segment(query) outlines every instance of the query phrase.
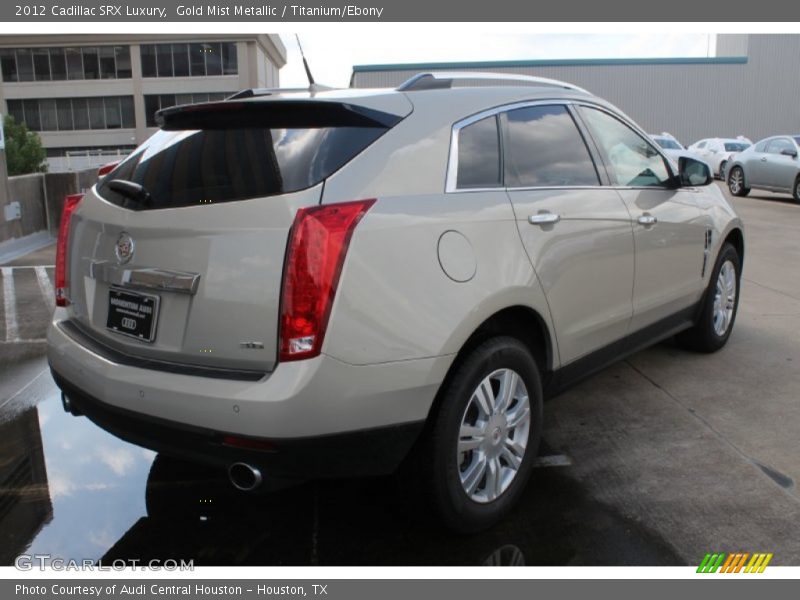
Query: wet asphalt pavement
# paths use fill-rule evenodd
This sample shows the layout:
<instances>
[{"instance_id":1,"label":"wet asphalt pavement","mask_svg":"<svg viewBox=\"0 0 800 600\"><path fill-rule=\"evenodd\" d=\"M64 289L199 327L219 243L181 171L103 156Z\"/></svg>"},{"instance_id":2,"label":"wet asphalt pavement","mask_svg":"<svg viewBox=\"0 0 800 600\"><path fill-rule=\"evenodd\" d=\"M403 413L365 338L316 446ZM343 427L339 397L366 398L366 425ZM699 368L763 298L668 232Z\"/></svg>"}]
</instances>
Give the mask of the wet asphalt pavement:
<instances>
[{"instance_id":1,"label":"wet asphalt pavement","mask_svg":"<svg viewBox=\"0 0 800 600\"><path fill-rule=\"evenodd\" d=\"M708 357L684 352L668 341L607 369L547 404L542 455L560 457L561 466L537 468L520 504L504 522L479 536L456 536L439 528L396 477L308 483L273 494L243 494L232 489L223 473L172 459L118 440L86 420L65 414L44 358L43 334L49 308L37 271L18 263L13 272L16 301L16 340L8 339L8 311L0 322L0 564L11 564L21 552L80 560L194 559L196 565L693 565L709 551L773 552L773 564L800 564L800 501L795 483L800 475L800 376L800 281L797 277L800 207L776 195L757 194L734 201L747 226L747 253L738 321L728 347ZM33 258L37 264L51 264L46 251Z\"/></svg>"}]
</instances>

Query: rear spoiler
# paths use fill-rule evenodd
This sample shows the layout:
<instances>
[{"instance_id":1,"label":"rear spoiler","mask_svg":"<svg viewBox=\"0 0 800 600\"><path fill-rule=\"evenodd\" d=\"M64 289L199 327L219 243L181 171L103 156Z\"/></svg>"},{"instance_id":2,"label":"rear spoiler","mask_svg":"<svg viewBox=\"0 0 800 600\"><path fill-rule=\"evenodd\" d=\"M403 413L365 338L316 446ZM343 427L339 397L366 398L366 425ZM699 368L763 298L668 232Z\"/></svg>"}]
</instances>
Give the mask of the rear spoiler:
<instances>
[{"instance_id":1,"label":"rear spoiler","mask_svg":"<svg viewBox=\"0 0 800 600\"><path fill-rule=\"evenodd\" d=\"M169 107L158 111L155 116L157 124L164 130L230 129L260 127L266 128L374 127L379 128L390 128L397 124L403 117L369 108L344 102L312 100L239 101L234 99L222 101Z\"/></svg>"}]
</instances>

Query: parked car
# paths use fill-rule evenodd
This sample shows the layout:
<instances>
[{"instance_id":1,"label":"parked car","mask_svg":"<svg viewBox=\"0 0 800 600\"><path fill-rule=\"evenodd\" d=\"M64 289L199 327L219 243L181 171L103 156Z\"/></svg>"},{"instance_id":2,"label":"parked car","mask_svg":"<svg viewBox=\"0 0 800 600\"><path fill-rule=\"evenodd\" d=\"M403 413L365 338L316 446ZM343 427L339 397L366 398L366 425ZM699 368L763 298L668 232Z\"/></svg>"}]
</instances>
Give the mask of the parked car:
<instances>
[{"instance_id":1,"label":"parked car","mask_svg":"<svg viewBox=\"0 0 800 600\"><path fill-rule=\"evenodd\" d=\"M669 156L677 158L685 153L686 149L676 138L667 132L664 132L660 134L650 134L650 136L664 152Z\"/></svg>"},{"instance_id":2,"label":"parked car","mask_svg":"<svg viewBox=\"0 0 800 600\"><path fill-rule=\"evenodd\" d=\"M689 146L688 150L705 161L711 166L713 174L724 181L726 167L735 156L752 145L750 140L742 136L735 138L709 138L701 140Z\"/></svg>"},{"instance_id":3,"label":"parked car","mask_svg":"<svg viewBox=\"0 0 800 600\"><path fill-rule=\"evenodd\" d=\"M758 142L737 155L731 162L727 176L727 181L730 192L736 196L746 196L752 188L791 194L796 201L800 202L800 160L798 160L798 144L800 144L800 135L780 135L767 138Z\"/></svg>"},{"instance_id":4,"label":"parked car","mask_svg":"<svg viewBox=\"0 0 800 600\"><path fill-rule=\"evenodd\" d=\"M678 170L640 128L611 104L567 83L519 76L421 73L395 90L340 90L306 93L248 90L225 101L160 110L160 130L78 201L66 205L58 244L57 309L48 333L48 358L66 410L86 416L119 437L163 453L226 467L233 485L244 490L287 480L384 474L400 469L409 490L425 492L445 524L458 531L475 531L495 523L520 498L538 452L544 400L611 362L674 334L689 347L709 353L726 345L736 318L744 243L742 225L702 162L682 156ZM480 76L488 86L452 87Z\"/></svg>"},{"instance_id":5,"label":"parked car","mask_svg":"<svg viewBox=\"0 0 800 600\"><path fill-rule=\"evenodd\" d=\"M665 131L663 134L650 134L650 136L662 150L667 157L673 162L673 166L677 169L678 163L681 157L691 158L697 161L700 157L686 149L675 137Z\"/></svg>"}]
</instances>

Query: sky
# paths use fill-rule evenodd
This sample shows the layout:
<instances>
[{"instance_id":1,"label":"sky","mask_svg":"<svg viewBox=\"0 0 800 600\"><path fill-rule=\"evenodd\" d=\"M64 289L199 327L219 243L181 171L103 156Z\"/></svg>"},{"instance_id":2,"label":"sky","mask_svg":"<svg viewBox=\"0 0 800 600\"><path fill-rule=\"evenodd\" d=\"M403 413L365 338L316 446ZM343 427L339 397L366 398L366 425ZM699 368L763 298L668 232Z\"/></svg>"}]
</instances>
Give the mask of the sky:
<instances>
[{"instance_id":1,"label":"sky","mask_svg":"<svg viewBox=\"0 0 800 600\"><path fill-rule=\"evenodd\" d=\"M307 32L299 36L313 76L317 83L338 87L348 87L353 65L398 63L506 60L547 59L687 57L715 56L715 35L694 33L660 35L655 33L602 35L598 34L543 34L451 32L444 36L435 36L426 31L419 32L415 35L403 30L361 29L354 35L342 35L341 30L336 33ZM287 64L280 71L280 87L304 87L308 85L294 34L280 34L287 51Z\"/></svg>"}]
</instances>

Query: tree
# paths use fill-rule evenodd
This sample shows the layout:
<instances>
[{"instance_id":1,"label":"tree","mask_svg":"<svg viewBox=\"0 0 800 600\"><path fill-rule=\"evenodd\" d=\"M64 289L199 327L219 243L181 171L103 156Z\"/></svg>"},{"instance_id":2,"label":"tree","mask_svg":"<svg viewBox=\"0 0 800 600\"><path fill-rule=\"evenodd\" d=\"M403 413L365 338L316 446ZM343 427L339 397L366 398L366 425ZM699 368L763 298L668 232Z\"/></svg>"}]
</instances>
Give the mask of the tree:
<instances>
[{"instance_id":1,"label":"tree","mask_svg":"<svg viewBox=\"0 0 800 600\"><path fill-rule=\"evenodd\" d=\"M7 168L9 176L47 171L46 152L37 133L29 131L25 123L19 123L10 115L6 115L3 124L5 136L5 145Z\"/></svg>"}]
</instances>

